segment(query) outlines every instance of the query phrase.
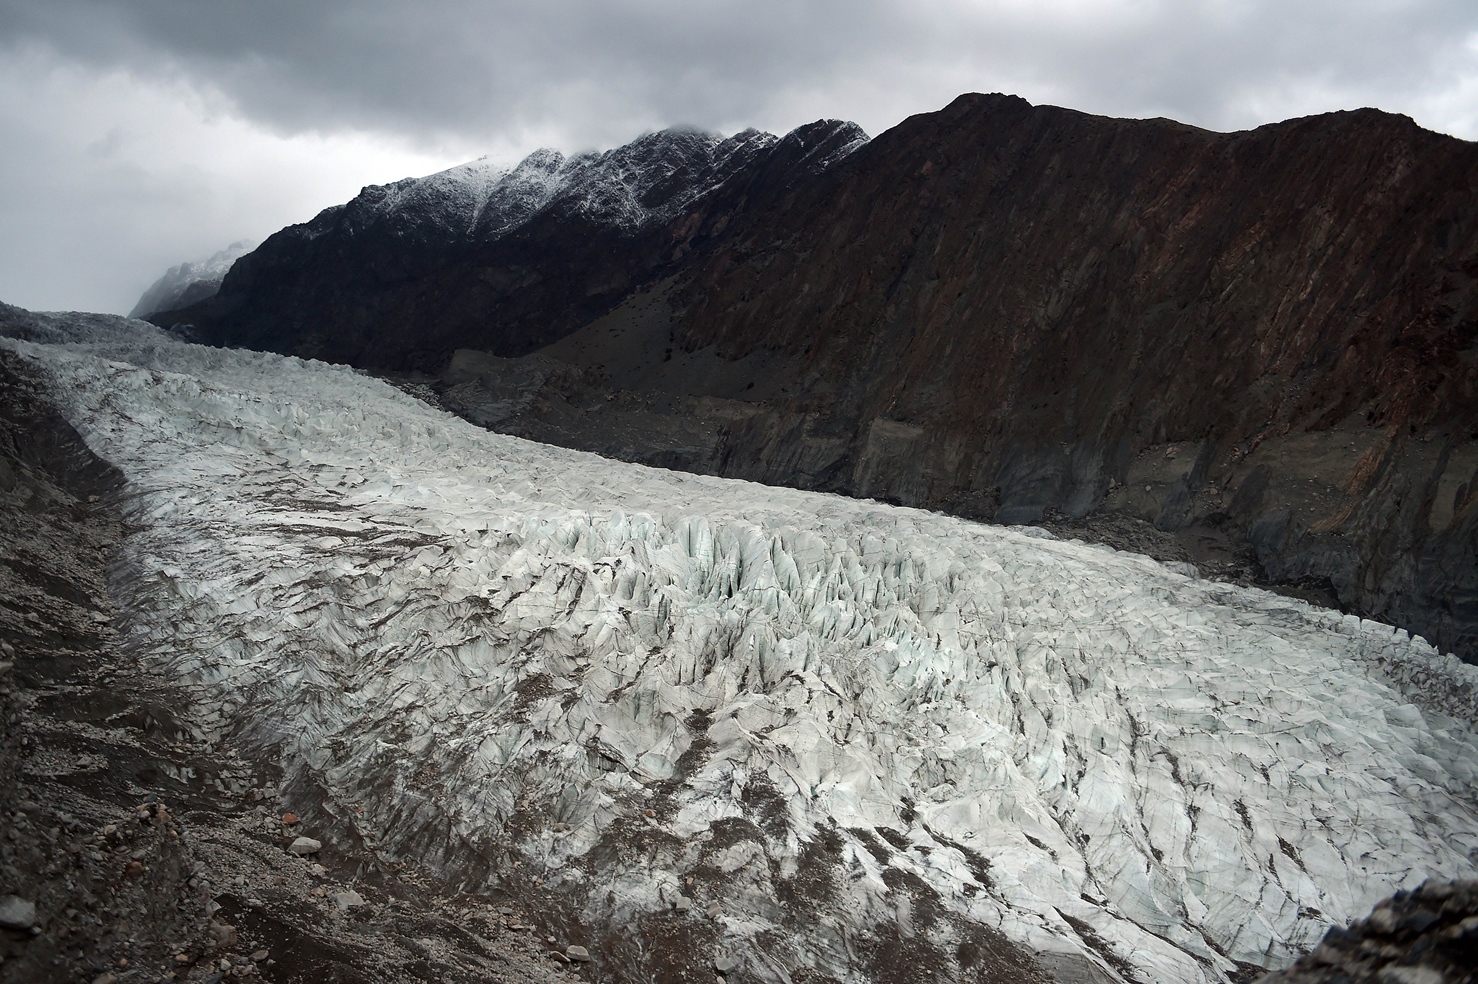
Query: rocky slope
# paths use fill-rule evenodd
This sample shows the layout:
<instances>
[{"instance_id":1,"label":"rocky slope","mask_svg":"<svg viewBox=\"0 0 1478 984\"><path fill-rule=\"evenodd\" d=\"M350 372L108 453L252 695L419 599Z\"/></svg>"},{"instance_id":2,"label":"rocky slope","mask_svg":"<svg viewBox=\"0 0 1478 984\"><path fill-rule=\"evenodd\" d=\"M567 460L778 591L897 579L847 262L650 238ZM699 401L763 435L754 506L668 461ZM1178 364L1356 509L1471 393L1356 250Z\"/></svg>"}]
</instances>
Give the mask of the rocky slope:
<instances>
[{"instance_id":1,"label":"rocky slope","mask_svg":"<svg viewBox=\"0 0 1478 984\"><path fill-rule=\"evenodd\" d=\"M1471 659L1478 654L1478 147L1373 110L1331 114L1222 135L1163 120L1109 120L1002 96L967 95L836 158L857 136L839 124L814 124L779 141L656 136L665 164L639 222L564 191L490 241L399 210L392 220L361 221L388 192L380 189L275 237L236 266L217 299L157 321L194 327L201 338L425 374L450 407L498 429L650 463L894 501L1004 522L1045 522L1095 535L1130 530L1130 544L1391 620ZM651 152L623 148L595 161Z\"/></svg>"},{"instance_id":2,"label":"rocky slope","mask_svg":"<svg viewBox=\"0 0 1478 984\"><path fill-rule=\"evenodd\" d=\"M768 348L801 361L801 393L725 449L729 473L799 472L858 493L947 508L978 495L998 520L1033 520L1052 507L1076 517L1105 506L1137 514L1166 529L1237 524L1273 578L1326 580L1346 606L1379 612L1472 656L1478 636L1478 515L1471 497L1478 460L1478 148L1375 111L1335 114L1222 136L1162 121L1108 121L1004 98L970 97L881 136L832 180L802 189L691 273L678 330L682 348L712 345L731 357ZM842 455L783 465L812 433L827 437L842 424Z\"/></svg>"}]
</instances>

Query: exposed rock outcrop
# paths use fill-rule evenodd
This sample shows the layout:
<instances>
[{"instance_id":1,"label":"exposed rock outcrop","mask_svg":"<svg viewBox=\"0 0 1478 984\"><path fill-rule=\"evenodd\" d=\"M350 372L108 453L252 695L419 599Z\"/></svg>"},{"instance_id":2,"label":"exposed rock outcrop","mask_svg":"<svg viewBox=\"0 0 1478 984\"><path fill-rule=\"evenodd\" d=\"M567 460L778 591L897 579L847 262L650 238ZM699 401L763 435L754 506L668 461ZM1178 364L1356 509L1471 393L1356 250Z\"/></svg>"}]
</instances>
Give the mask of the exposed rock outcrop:
<instances>
[{"instance_id":1,"label":"exposed rock outcrop","mask_svg":"<svg viewBox=\"0 0 1478 984\"><path fill-rule=\"evenodd\" d=\"M1401 892L1377 906L1368 918L1329 931L1315 951L1283 971L1263 976L1257 984L1469 984L1478 979L1478 882L1427 882L1411 892Z\"/></svg>"},{"instance_id":2,"label":"exposed rock outcrop","mask_svg":"<svg viewBox=\"0 0 1478 984\"><path fill-rule=\"evenodd\" d=\"M1110 120L1003 96L967 95L937 113L917 116L836 160L856 135L839 124L818 123L758 149L719 155L717 137L695 141L664 174L693 194L658 183L675 207L633 224L556 196L498 239L448 238L423 222L354 225L366 199L279 234L236 266L218 298L164 321L192 325L202 338L436 376L449 406L498 429L658 464L938 508L975 518L1099 529L1136 521L1168 535L1182 558L1305 590L1327 602L1397 623L1473 660L1478 649L1478 147L1375 110L1335 113L1224 135L1163 120Z\"/></svg>"}]
</instances>

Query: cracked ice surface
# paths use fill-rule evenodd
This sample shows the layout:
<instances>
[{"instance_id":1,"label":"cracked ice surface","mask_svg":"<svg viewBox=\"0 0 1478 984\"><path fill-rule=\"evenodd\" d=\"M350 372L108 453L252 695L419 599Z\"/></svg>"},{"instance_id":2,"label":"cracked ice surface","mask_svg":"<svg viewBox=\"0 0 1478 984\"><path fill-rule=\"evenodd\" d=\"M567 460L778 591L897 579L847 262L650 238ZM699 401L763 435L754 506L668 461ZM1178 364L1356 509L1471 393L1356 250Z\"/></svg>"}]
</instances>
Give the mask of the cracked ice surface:
<instances>
[{"instance_id":1,"label":"cracked ice surface","mask_svg":"<svg viewBox=\"0 0 1478 984\"><path fill-rule=\"evenodd\" d=\"M1104 956L1154 982L1222 980L1236 961L1279 964L1400 886L1476 874L1474 671L1399 631L1273 595L1190 578L1141 557L874 503L650 469L484 432L342 367L175 343L137 323L72 328L59 318L51 332L88 341L13 345L49 369L79 431L129 477L126 602L134 644L164 669L201 685L208 722L280 749L294 781L315 783L377 849L488 878L473 860L508 845L597 926L663 908L697 921L710 900L721 901L718 926L755 974L777 980L801 965L844 977L850 939L882 923L937 947L949 976L961 926L988 925L1040 952L1078 953L1110 975ZM818 884L795 921L787 884ZM629 850L636 831L656 845L635 860Z\"/></svg>"}]
</instances>

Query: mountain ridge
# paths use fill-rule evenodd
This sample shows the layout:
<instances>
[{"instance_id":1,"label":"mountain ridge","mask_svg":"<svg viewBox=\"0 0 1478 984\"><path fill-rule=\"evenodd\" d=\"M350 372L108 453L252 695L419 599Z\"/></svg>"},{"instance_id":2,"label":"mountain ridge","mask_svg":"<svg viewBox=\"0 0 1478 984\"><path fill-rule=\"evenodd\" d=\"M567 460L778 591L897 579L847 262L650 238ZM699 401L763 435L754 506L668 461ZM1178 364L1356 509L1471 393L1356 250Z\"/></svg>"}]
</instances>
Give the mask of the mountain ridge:
<instances>
[{"instance_id":1,"label":"mountain ridge","mask_svg":"<svg viewBox=\"0 0 1478 984\"><path fill-rule=\"evenodd\" d=\"M214 296L227 272L236 259L255 248L251 241L243 240L232 243L203 261L182 263L170 268L143 293L127 317L143 319L181 307L189 306Z\"/></svg>"},{"instance_id":2,"label":"mountain ridge","mask_svg":"<svg viewBox=\"0 0 1478 984\"><path fill-rule=\"evenodd\" d=\"M324 210L310 222L284 228L232 269L216 298L156 320L194 323L204 341L308 352L316 357L382 368L436 368L462 345L498 346L521 354L547 344L606 310L681 254L681 245L658 231L696 197L752 172L763 174L766 159L800 169L827 164L866 139L854 124L824 121L781 138L751 130L726 138L685 128L650 134L618 149L567 158L555 151L537 151L491 186L493 194L480 205L468 236L440 208L380 208L387 199L417 204L432 198L431 178L367 188L350 203Z\"/></svg>"}]
</instances>

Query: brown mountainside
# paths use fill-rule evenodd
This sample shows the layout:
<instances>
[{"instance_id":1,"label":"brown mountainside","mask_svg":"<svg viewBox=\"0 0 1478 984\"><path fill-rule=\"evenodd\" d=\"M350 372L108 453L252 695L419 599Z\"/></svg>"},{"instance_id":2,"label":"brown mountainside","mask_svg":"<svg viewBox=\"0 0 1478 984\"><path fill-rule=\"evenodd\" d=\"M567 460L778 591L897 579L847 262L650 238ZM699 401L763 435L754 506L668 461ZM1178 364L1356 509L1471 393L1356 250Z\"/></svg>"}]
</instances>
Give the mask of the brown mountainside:
<instances>
[{"instance_id":1,"label":"brown mountainside","mask_svg":"<svg viewBox=\"0 0 1478 984\"><path fill-rule=\"evenodd\" d=\"M714 342L729 355L767 346L803 354L822 379L867 380L855 395L862 413L957 435L975 460L1086 442L1100 446L1112 467L1147 444L1218 437L1246 445L1295 429L1323 430L1359 414L1371 425L1417 429L1474 423L1473 346L1478 337L1478 148L1375 111L1340 113L1225 136L1163 121L1109 120L999 97L962 97L940 114L912 119L858 153L842 178L821 187L805 187L694 270L681 337L692 347ZM1091 468L1078 483L1098 484Z\"/></svg>"}]
</instances>

